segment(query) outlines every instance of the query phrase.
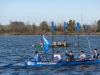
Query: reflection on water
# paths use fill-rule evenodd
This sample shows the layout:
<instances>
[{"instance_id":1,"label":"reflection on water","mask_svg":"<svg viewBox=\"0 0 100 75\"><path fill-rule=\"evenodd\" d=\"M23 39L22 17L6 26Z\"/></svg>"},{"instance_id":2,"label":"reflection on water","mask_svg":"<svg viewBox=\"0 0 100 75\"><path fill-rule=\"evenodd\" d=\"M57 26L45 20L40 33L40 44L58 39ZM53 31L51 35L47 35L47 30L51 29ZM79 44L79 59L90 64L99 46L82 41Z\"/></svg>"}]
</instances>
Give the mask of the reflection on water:
<instances>
[{"instance_id":1,"label":"reflection on water","mask_svg":"<svg viewBox=\"0 0 100 75\"><path fill-rule=\"evenodd\" d=\"M19 36L0 36L0 75L99 75L100 73L100 66L99 64L89 65L85 65L69 66L58 66L50 67L52 66L36 67L25 67L22 65L19 66L15 64L14 66L10 67L2 67L6 64L13 63L21 63L19 62L23 63L24 60L31 58L33 61L34 53L37 49L41 55L42 53L43 55L43 51L42 49L38 49L32 46L34 43L34 45L39 43L39 40L43 37L41 36L32 36L34 35L27 36L21 35ZM85 53L88 59L90 56L91 58L90 54L91 56L90 52L87 40L86 41L86 36L82 35L78 38L80 38L79 41L80 41L79 43L79 52L77 45L74 44L78 44L78 39L77 35L74 36L67 36L67 42L71 44L68 48L68 51L72 50L74 55L75 55L75 59L77 59L80 50L81 51L82 49ZM89 38L92 51L93 51L94 48L97 48L99 52L100 48L100 43L99 45L100 40L100 36L98 35L89 35ZM62 47L63 48L55 48L54 51L57 52L55 51L60 51L62 59L65 60L67 60L67 56L66 58L65 53L66 48ZM54 36L54 40L57 42L59 40L63 41L65 39L64 36L56 35L58 36ZM52 49L50 49L49 52L48 57L50 61L51 59ZM51 42L52 40L52 36L47 36L47 37ZM45 61L45 57L43 57L44 59Z\"/></svg>"}]
</instances>

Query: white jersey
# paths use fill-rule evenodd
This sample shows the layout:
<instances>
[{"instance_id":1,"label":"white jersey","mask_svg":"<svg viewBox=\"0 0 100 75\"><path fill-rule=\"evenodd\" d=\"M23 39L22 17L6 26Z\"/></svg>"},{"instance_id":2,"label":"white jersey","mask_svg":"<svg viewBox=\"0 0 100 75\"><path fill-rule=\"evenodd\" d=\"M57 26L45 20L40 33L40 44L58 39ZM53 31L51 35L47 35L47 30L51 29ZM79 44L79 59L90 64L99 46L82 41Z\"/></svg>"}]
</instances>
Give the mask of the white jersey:
<instances>
[{"instance_id":1,"label":"white jersey","mask_svg":"<svg viewBox=\"0 0 100 75\"><path fill-rule=\"evenodd\" d=\"M78 57L80 58L84 58L82 59L86 60L86 56L87 55L83 54Z\"/></svg>"},{"instance_id":2,"label":"white jersey","mask_svg":"<svg viewBox=\"0 0 100 75\"><path fill-rule=\"evenodd\" d=\"M56 57L60 60L61 59L61 55L59 55L55 54L54 57L55 59Z\"/></svg>"}]
</instances>

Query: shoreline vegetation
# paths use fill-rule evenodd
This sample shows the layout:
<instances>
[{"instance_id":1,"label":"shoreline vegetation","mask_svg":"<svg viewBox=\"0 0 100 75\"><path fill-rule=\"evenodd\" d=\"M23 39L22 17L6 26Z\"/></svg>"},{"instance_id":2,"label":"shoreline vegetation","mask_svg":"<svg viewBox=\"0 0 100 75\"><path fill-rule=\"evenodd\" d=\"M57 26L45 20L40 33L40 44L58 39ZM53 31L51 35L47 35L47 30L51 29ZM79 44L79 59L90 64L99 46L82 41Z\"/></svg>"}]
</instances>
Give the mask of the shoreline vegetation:
<instances>
[{"instance_id":1,"label":"shoreline vegetation","mask_svg":"<svg viewBox=\"0 0 100 75\"><path fill-rule=\"evenodd\" d=\"M7 25L4 25L0 24L0 35L42 35L43 34L52 35L51 26L50 22L44 21L42 22L38 25L34 24L36 23L31 24L28 22L26 23L19 21L20 22L16 21L12 22L14 21L9 21L11 22ZM96 21L98 22L94 21L95 22L90 25L86 25L85 23L87 30L87 34L90 35L100 35L100 20ZM76 27L75 23L76 24L75 20L69 20L66 25L67 26L66 30L67 28L66 33L66 35L77 35ZM54 25L54 33L52 34L57 35L65 35L63 24L64 23L58 23ZM80 35L85 35L83 27L83 25L81 25L80 30L79 36Z\"/></svg>"},{"instance_id":2,"label":"shoreline vegetation","mask_svg":"<svg viewBox=\"0 0 100 75\"><path fill-rule=\"evenodd\" d=\"M0 36L6 36L19 35L44 35L42 34L13 34L3 33L5 34L0 34ZM91 34L86 34L89 35L100 35L100 33L95 33L93 34L89 33ZM70 35L70 36L73 35L71 36L75 35L78 35L77 33L75 34L68 34L66 33L66 35ZM86 35L85 33L81 33L81 34L78 34L80 35ZM65 34L53 34L56 35L65 35ZM51 34L46 34L49 35L53 35Z\"/></svg>"}]
</instances>

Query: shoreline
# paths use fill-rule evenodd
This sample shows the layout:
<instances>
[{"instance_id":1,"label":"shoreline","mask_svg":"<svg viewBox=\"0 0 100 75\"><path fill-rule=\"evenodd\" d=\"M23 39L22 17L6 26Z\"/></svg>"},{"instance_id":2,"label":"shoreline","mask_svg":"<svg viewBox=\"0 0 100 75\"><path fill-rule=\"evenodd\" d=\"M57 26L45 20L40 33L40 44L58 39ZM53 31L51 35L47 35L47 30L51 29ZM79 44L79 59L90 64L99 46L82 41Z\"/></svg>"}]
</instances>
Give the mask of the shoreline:
<instances>
[{"instance_id":1,"label":"shoreline","mask_svg":"<svg viewBox=\"0 0 100 75\"><path fill-rule=\"evenodd\" d=\"M22 34L18 35L14 34L0 34L0 36L11 36L16 35L17 36L24 35L28 36L26 35L35 36L41 36L37 34L38 35L26 34ZM86 34L89 35L100 35L100 33L98 34ZM73 35L71 36L75 35L79 35L77 34L65 34L68 35ZM79 34L80 36L83 35L87 35L85 34ZM49 36L53 34L48 34L47 34ZM59 35L63 36L65 35L60 34ZM54 34L55 36L59 36L57 35L56 35Z\"/></svg>"}]
</instances>

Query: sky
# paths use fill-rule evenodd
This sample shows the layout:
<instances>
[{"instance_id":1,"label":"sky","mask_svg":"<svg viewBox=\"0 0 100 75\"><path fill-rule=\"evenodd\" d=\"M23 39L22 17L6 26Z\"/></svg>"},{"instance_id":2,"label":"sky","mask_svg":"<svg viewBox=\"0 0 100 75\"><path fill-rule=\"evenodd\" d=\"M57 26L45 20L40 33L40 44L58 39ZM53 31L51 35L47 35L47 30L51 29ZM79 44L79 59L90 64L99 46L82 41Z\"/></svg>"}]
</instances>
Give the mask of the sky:
<instances>
[{"instance_id":1,"label":"sky","mask_svg":"<svg viewBox=\"0 0 100 75\"><path fill-rule=\"evenodd\" d=\"M49 24L52 20L53 21L56 23L63 23L64 21L67 22L71 19L77 21L75 22L80 22L82 24L90 24L94 22L94 21L98 21L100 18L100 0L0 0L0 22L2 25L6 25L10 23L10 21L21 21L26 23L29 22L31 24L36 23L34 24L38 25L43 21L47 21Z\"/></svg>"}]
</instances>

